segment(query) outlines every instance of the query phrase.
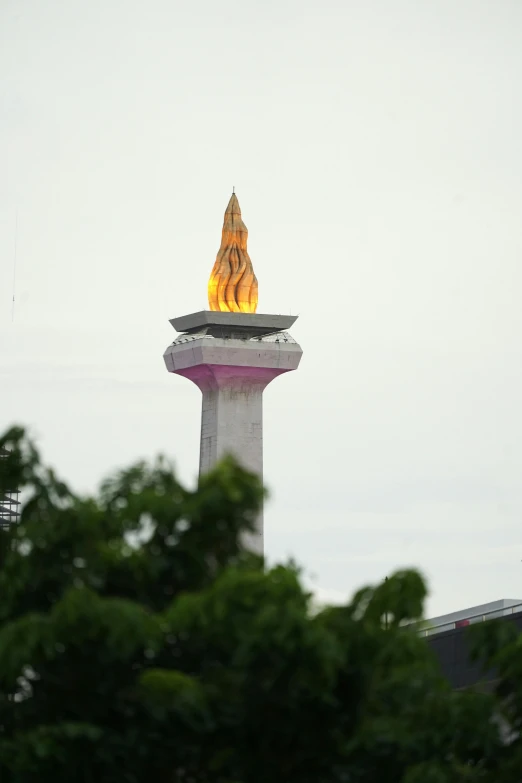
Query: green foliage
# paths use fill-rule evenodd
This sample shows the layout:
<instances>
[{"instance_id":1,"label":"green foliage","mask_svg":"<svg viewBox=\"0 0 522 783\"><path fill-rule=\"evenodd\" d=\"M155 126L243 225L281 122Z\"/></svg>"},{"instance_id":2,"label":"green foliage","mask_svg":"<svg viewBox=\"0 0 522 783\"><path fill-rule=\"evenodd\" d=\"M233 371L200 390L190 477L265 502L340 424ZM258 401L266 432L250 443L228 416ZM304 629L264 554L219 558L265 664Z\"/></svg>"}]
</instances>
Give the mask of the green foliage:
<instances>
[{"instance_id":1,"label":"green foliage","mask_svg":"<svg viewBox=\"0 0 522 783\"><path fill-rule=\"evenodd\" d=\"M425 640L408 624L421 618L427 588L415 571L400 571L380 585L361 589L349 604L316 612L294 565L265 568L261 560L243 550L242 534L251 531L264 493L257 478L225 459L193 492L178 484L171 466L161 459L151 466L140 463L106 481L96 497L79 497L42 464L37 451L20 427L11 429L0 441L12 454L3 464L2 486L20 485L25 495L20 524L0 536L0 775L1 783L69 783L73 780L184 783L440 783L452 781L518 781L493 716L500 708L491 695L453 692L444 680ZM519 639L511 636L506 640L477 639L477 654L501 667L513 687L511 701L502 705L506 721L517 727L522 695Z\"/></svg>"}]
</instances>

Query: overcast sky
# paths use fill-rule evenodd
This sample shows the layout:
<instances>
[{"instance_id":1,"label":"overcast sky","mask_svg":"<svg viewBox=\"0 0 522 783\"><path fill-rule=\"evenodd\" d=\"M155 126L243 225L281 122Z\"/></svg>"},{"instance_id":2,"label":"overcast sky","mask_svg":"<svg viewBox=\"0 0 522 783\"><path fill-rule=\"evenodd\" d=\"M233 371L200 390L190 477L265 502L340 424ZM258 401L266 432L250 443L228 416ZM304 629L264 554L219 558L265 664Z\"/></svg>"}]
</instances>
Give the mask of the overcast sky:
<instances>
[{"instance_id":1,"label":"overcast sky","mask_svg":"<svg viewBox=\"0 0 522 783\"><path fill-rule=\"evenodd\" d=\"M276 380L265 392L265 478L272 495L265 514L267 554L272 562L294 555L323 599L337 600L403 566L419 566L430 582L429 614L434 615L501 598L522 598L522 3L518 0L220 0L146 0L0 0L0 427L18 421L31 426L47 459L78 489L91 490L106 472L163 451L175 460L182 479L193 484L198 467L200 392L185 379L167 374L161 354L176 336L167 319L206 308L206 284L218 249L224 210L234 184L249 231L249 250L259 282L259 313L300 313L292 333L305 350L300 370ZM17 213L16 307L11 321L15 230Z\"/></svg>"}]
</instances>

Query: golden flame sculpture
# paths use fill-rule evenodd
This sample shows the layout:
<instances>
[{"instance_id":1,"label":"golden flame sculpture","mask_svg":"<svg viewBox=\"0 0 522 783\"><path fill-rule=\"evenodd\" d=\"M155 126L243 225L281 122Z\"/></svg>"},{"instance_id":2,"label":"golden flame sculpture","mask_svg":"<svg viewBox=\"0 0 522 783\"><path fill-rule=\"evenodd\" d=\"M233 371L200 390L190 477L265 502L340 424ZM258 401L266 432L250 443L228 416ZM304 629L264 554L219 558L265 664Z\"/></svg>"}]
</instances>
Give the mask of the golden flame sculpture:
<instances>
[{"instance_id":1,"label":"golden flame sculpture","mask_svg":"<svg viewBox=\"0 0 522 783\"><path fill-rule=\"evenodd\" d=\"M255 313L258 301L258 285L253 269L252 263L247 251L248 230L241 217L241 211L237 197L234 192L225 211L221 245L208 283L208 297L210 310L217 311Z\"/></svg>"}]
</instances>

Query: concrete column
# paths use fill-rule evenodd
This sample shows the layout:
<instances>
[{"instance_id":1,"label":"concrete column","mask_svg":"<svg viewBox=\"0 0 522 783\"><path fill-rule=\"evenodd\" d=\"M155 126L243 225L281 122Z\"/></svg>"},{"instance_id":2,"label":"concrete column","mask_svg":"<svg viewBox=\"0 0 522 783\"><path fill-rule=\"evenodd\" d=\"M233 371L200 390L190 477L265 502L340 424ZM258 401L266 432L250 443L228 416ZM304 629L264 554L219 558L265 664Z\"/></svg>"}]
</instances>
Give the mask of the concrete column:
<instances>
[{"instance_id":1,"label":"concrete column","mask_svg":"<svg viewBox=\"0 0 522 783\"><path fill-rule=\"evenodd\" d=\"M191 380L202 391L202 409L200 455L200 475L210 470L214 464L227 454L235 456L239 463L263 479L263 436L262 397L264 389L275 378L283 373L297 369L302 353L300 346L285 332L273 326L274 320L286 318L292 322L296 317L242 315L218 313L202 313L173 320L173 324L178 328L178 322L183 328L192 327L194 331L183 334L165 351L164 358L168 370ZM256 534L245 542L253 551L263 554L263 512L258 517ZM236 332L240 326L244 329L244 336L230 333L231 323ZM262 328L274 330L268 334L263 334ZM219 337L225 327L229 332ZM214 329L214 334L208 332L210 328Z\"/></svg>"},{"instance_id":2,"label":"concrete column","mask_svg":"<svg viewBox=\"0 0 522 783\"><path fill-rule=\"evenodd\" d=\"M224 378L219 371L224 368L213 368L213 375L208 384L200 385L202 393L202 410L200 460L200 474L209 471L217 461L227 454L232 454L248 469L257 474L262 480L263 468L262 395L267 382L238 375L226 374ZM232 371L237 368L225 368Z\"/></svg>"}]
</instances>

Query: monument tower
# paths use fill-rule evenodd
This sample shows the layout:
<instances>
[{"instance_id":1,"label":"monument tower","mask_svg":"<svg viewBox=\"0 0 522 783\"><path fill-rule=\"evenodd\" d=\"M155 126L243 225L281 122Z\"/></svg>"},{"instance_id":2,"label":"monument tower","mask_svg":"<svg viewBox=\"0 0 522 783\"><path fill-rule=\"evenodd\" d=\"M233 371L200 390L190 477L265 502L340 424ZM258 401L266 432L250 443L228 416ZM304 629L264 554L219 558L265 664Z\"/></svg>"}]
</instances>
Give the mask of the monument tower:
<instances>
[{"instance_id":1,"label":"monument tower","mask_svg":"<svg viewBox=\"0 0 522 783\"><path fill-rule=\"evenodd\" d=\"M297 316L257 314L258 288L247 246L248 231L242 219L237 196L233 193L225 212L221 243L208 285L209 310L174 318L170 322L180 335L165 351L164 360L168 371L185 377L195 383L202 392L202 411L199 472L206 473L223 455L232 454L246 468L263 478L263 443L262 398L264 389L274 378L299 366L302 350L286 330L297 320ZM256 534L249 544L252 550L263 553L263 517L260 513Z\"/></svg>"}]
</instances>

